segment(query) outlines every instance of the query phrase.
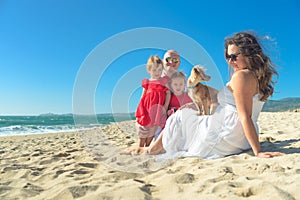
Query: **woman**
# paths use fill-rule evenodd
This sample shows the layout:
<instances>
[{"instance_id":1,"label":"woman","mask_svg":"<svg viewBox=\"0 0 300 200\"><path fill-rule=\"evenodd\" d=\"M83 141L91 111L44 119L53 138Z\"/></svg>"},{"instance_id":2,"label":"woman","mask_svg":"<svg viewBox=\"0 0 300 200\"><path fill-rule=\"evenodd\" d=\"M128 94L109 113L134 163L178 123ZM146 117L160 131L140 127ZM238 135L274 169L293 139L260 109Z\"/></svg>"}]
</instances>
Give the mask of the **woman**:
<instances>
[{"instance_id":1,"label":"woman","mask_svg":"<svg viewBox=\"0 0 300 200\"><path fill-rule=\"evenodd\" d=\"M225 58L234 71L230 80L223 89L219 91L218 98L220 104L213 115L209 116L197 116L196 111L190 108L185 108L178 111L168 119L165 128L160 136L152 145L147 148L136 148L131 152L139 154L144 153L153 154L157 154L165 151L167 157L171 158L184 156L194 156L204 158L216 158L239 153L247 149L252 148L254 155L258 157L263 157L267 158L282 155L278 152L261 152L258 135L258 131L257 120L264 103L273 92L273 87L272 76L277 74L269 57L264 54L261 47L256 38L253 34L245 32L240 32L225 40Z\"/></svg>"}]
</instances>

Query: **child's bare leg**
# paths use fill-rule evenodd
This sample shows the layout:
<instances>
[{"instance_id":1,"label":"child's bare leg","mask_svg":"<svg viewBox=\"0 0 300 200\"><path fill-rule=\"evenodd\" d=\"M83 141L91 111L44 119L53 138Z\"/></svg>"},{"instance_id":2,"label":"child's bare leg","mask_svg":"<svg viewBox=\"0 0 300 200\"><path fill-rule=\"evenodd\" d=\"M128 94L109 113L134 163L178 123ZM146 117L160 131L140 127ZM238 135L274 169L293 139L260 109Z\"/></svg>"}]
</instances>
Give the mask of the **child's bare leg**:
<instances>
[{"instance_id":1,"label":"child's bare leg","mask_svg":"<svg viewBox=\"0 0 300 200\"><path fill-rule=\"evenodd\" d=\"M151 136L151 137L146 138L145 145L147 147L150 145L154 137L155 136Z\"/></svg>"},{"instance_id":2,"label":"child's bare leg","mask_svg":"<svg viewBox=\"0 0 300 200\"><path fill-rule=\"evenodd\" d=\"M147 139L148 138L139 138L139 147L145 147Z\"/></svg>"},{"instance_id":3,"label":"child's bare leg","mask_svg":"<svg viewBox=\"0 0 300 200\"><path fill-rule=\"evenodd\" d=\"M133 155L140 154L153 154L153 155L162 153L164 150L162 142L163 132L158 136L158 137L151 145L147 147L143 146L141 148L141 146L128 149L128 150L124 153Z\"/></svg>"},{"instance_id":4,"label":"child's bare leg","mask_svg":"<svg viewBox=\"0 0 300 200\"><path fill-rule=\"evenodd\" d=\"M145 153L150 154L158 154L164 151L163 145L162 142L163 132L161 132L161 133L158 137L147 149Z\"/></svg>"},{"instance_id":5,"label":"child's bare leg","mask_svg":"<svg viewBox=\"0 0 300 200\"><path fill-rule=\"evenodd\" d=\"M145 141L145 146L148 147L152 141L154 137L155 132L157 128L157 126L153 126L155 127L150 127L149 133L150 137L147 137Z\"/></svg>"},{"instance_id":6,"label":"child's bare leg","mask_svg":"<svg viewBox=\"0 0 300 200\"><path fill-rule=\"evenodd\" d=\"M149 135L151 128L147 126L144 126L137 124L137 131L139 138L139 147L145 147L147 138L147 135Z\"/></svg>"},{"instance_id":7,"label":"child's bare leg","mask_svg":"<svg viewBox=\"0 0 300 200\"><path fill-rule=\"evenodd\" d=\"M145 138L139 138L139 146L128 149L125 153L128 154L136 155L137 154L158 154L163 152L164 151L162 142L163 132L163 130L156 140L153 143L149 142L151 143L150 146L146 147L145 146L145 142L146 144Z\"/></svg>"}]
</instances>

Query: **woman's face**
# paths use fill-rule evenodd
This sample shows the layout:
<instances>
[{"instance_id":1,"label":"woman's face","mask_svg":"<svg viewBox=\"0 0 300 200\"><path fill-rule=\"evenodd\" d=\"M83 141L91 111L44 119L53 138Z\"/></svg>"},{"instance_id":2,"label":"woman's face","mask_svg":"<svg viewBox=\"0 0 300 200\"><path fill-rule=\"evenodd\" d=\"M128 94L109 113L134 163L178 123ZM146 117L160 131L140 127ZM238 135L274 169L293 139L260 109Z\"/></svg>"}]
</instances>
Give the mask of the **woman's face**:
<instances>
[{"instance_id":1,"label":"woman's face","mask_svg":"<svg viewBox=\"0 0 300 200\"><path fill-rule=\"evenodd\" d=\"M233 67L234 71L237 71L242 69L246 69L247 67L247 63L245 58L239 51L238 47L236 45L232 44L230 45L228 45L226 59L229 64Z\"/></svg>"}]
</instances>

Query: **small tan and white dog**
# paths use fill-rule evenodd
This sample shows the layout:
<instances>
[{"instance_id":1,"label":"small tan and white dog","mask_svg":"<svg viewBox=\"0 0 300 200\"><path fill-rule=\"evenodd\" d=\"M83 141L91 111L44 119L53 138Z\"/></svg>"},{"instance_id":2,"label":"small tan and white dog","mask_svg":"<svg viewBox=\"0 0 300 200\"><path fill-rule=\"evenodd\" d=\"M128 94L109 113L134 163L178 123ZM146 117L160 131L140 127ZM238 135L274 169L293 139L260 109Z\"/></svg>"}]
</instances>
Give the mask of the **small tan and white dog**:
<instances>
[{"instance_id":1,"label":"small tan and white dog","mask_svg":"<svg viewBox=\"0 0 300 200\"><path fill-rule=\"evenodd\" d=\"M202 84L201 82L206 82L208 81L212 78L205 73L205 69L201 66L197 65L193 67L193 68L187 82L188 93L191 98L192 98L194 103L196 104L198 111L198 115L203 115L201 114L208 115L212 115L219 104L218 103L217 96L218 92L219 91L214 88Z\"/></svg>"}]
</instances>

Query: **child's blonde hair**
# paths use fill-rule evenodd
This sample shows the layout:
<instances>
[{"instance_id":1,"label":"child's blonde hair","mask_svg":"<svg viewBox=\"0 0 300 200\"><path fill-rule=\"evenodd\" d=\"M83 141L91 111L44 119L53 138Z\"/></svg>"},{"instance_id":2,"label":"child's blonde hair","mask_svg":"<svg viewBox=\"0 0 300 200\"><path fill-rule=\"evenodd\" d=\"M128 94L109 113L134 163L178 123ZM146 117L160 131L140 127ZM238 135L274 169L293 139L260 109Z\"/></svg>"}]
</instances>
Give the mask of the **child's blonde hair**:
<instances>
[{"instance_id":1,"label":"child's blonde hair","mask_svg":"<svg viewBox=\"0 0 300 200\"><path fill-rule=\"evenodd\" d=\"M173 73L170 78L168 82L168 86L171 90L172 89L171 86L172 80L176 78L183 78L184 80L185 86L186 84L186 75L181 71L177 71Z\"/></svg>"},{"instance_id":2,"label":"child's blonde hair","mask_svg":"<svg viewBox=\"0 0 300 200\"><path fill-rule=\"evenodd\" d=\"M147 71L150 71L153 65L154 66L162 65L163 68L163 65L162 60L158 57L160 56L150 56L147 62L146 67Z\"/></svg>"}]
</instances>

